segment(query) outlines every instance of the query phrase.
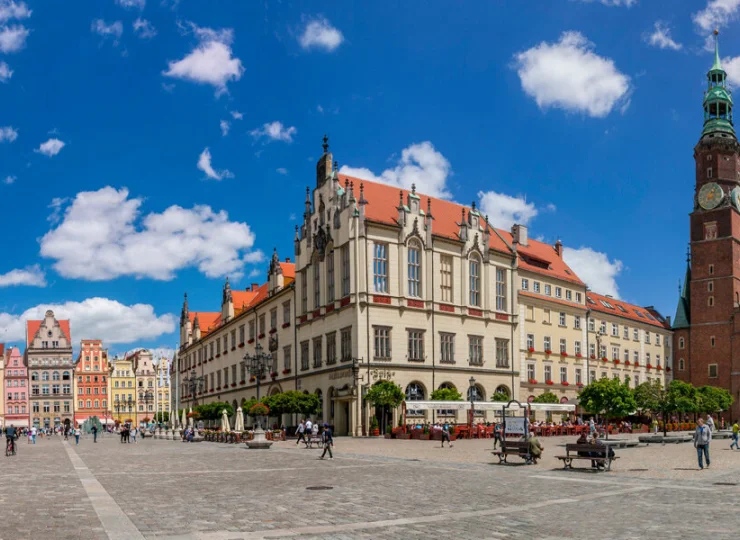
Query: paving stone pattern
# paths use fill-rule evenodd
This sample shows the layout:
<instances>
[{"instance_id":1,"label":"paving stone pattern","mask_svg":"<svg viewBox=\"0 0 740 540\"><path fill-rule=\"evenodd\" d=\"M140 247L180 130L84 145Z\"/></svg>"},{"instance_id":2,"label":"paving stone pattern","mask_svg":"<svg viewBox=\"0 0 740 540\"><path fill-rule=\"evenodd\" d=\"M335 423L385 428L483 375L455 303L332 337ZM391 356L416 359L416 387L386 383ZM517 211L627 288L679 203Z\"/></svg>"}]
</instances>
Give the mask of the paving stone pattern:
<instances>
[{"instance_id":1,"label":"paving stone pattern","mask_svg":"<svg viewBox=\"0 0 740 540\"><path fill-rule=\"evenodd\" d=\"M249 451L245 446L214 443L191 444L151 439L123 445L114 437L103 437L96 445L87 437L78 446L54 436L31 446L21 442L17 457L0 457L0 474L5 488L0 493L0 539L39 538L67 539L131 538L136 529L145 538L220 540L292 537L332 539L363 538L557 539L574 538L624 539L657 537L722 539L734 537L740 526L737 505L740 486L715 484L740 484L740 452L724 450L725 443L713 443L713 469L698 472L693 448L689 445L654 446L618 451L621 457L613 472L597 474L590 470L562 471L555 457L565 440L545 440L546 458L536 466L494 464L490 441L460 441L451 449L438 449L435 442L374 439L337 439L335 459L319 461L320 450L308 450L289 442L275 444L270 451ZM128 533L114 530L110 523L129 522ZM329 486L330 490L306 490L316 486Z\"/></svg>"}]
</instances>

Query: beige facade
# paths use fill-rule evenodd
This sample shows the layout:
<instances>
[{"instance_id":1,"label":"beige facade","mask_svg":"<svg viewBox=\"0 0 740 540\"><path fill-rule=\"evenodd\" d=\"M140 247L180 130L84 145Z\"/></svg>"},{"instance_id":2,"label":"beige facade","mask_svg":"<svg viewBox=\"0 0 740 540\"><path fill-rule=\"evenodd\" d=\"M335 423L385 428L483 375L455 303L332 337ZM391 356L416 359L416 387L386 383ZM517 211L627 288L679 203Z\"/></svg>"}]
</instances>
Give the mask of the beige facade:
<instances>
[{"instance_id":1,"label":"beige facade","mask_svg":"<svg viewBox=\"0 0 740 540\"><path fill-rule=\"evenodd\" d=\"M159 422L159 417L168 418L171 410L170 368L171 362L168 358L161 357L155 365L155 404L154 408L155 412L158 416L153 418Z\"/></svg>"},{"instance_id":2,"label":"beige facade","mask_svg":"<svg viewBox=\"0 0 740 540\"><path fill-rule=\"evenodd\" d=\"M142 425L153 421L155 412L156 390L155 385L157 379L151 351L144 349L140 349L131 355L135 374L136 400L136 425Z\"/></svg>"},{"instance_id":3,"label":"beige facade","mask_svg":"<svg viewBox=\"0 0 740 540\"><path fill-rule=\"evenodd\" d=\"M136 380L132 358L128 357L121 358L115 357L109 364L110 373L109 380L111 386L109 391L111 402L112 415L116 423L135 422L136 418Z\"/></svg>"}]
</instances>

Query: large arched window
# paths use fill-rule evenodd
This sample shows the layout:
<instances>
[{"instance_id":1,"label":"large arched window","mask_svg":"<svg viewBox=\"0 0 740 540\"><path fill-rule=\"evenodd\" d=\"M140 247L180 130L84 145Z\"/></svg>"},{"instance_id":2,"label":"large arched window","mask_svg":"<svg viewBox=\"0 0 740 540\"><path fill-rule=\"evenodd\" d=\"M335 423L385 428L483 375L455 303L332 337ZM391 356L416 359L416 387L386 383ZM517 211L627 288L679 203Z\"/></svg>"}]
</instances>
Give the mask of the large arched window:
<instances>
[{"instance_id":1,"label":"large arched window","mask_svg":"<svg viewBox=\"0 0 740 540\"><path fill-rule=\"evenodd\" d=\"M469 303L473 306L480 306L481 294L480 295L481 272L481 265L479 257L474 253L469 260Z\"/></svg>"},{"instance_id":2,"label":"large arched window","mask_svg":"<svg viewBox=\"0 0 740 540\"><path fill-rule=\"evenodd\" d=\"M683 371L685 368L685 362L683 358L680 358L679 361L678 367L680 371Z\"/></svg>"},{"instance_id":3,"label":"large arched window","mask_svg":"<svg viewBox=\"0 0 740 540\"><path fill-rule=\"evenodd\" d=\"M509 390L507 386L503 385L500 385L496 388L495 393L498 393L503 394L507 396L509 399L511 395Z\"/></svg>"},{"instance_id":4,"label":"large arched window","mask_svg":"<svg viewBox=\"0 0 740 540\"><path fill-rule=\"evenodd\" d=\"M60 379L60 373L55 371L52 375L52 380L55 381L59 381Z\"/></svg>"},{"instance_id":5,"label":"large arched window","mask_svg":"<svg viewBox=\"0 0 740 540\"><path fill-rule=\"evenodd\" d=\"M467 400L476 402L485 401L484 391L480 386L476 384L476 385L469 387L467 393ZM482 416L484 413L484 411L479 409L475 409L475 416Z\"/></svg>"},{"instance_id":6,"label":"large arched window","mask_svg":"<svg viewBox=\"0 0 740 540\"><path fill-rule=\"evenodd\" d=\"M334 301L335 297L335 255L333 250L328 251L325 259L326 263L327 281L326 287L327 291L327 303Z\"/></svg>"},{"instance_id":7,"label":"large arched window","mask_svg":"<svg viewBox=\"0 0 740 540\"><path fill-rule=\"evenodd\" d=\"M425 394L424 389L419 383L413 382L406 387L405 394L406 401L423 401L425 398ZM407 411L407 416L422 416L424 415L423 411Z\"/></svg>"},{"instance_id":8,"label":"large arched window","mask_svg":"<svg viewBox=\"0 0 740 540\"><path fill-rule=\"evenodd\" d=\"M408 274L408 295L412 297L421 297L422 293L421 286L421 247L418 241L414 240L409 242L408 249L407 274Z\"/></svg>"},{"instance_id":9,"label":"large arched window","mask_svg":"<svg viewBox=\"0 0 740 540\"><path fill-rule=\"evenodd\" d=\"M70 380L70 372L66 371L62 373L62 380Z\"/></svg>"},{"instance_id":10,"label":"large arched window","mask_svg":"<svg viewBox=\"0 0 740 540\"><path fill-rule=\"evenodd\" d=\"M49 379L49 373L45 371L43 372L42 373L42 380L44 381L48 381Z\"/></svg>"},{"instance_id":11,"label":"large arched window","mask_svg":"<svg viewBox=\"0 0 740 540\"><path fill-rule=\"evenodd\" d=\"M450 409L438 409L437 412L438 415L447 416L454 416L457 411ZM439 385L439 389L450 389L454 390L456 389L455 385L449 382L445 382Z\"/></svg>"},{"instance_id":12,"label":"large arched window","mask_svg":"<svg viewBox=\"0 0 740 540\"><path fill-rule=\"evenodd\" d=\"M38 381L39 379L38 373L36 372L32 372L31 376L31 380L34 381Z\"/></svg>"},{"instance_id":13,"label":"large arched window","mask_svg":"<svg viewBox=\"0 0 740 540\"><path fill-rule=\"evenodd\" d=\"M679 349L684 349L685 347L685 341L683 337L680 337L679 340Z\"/></svg>"}]
</instances>

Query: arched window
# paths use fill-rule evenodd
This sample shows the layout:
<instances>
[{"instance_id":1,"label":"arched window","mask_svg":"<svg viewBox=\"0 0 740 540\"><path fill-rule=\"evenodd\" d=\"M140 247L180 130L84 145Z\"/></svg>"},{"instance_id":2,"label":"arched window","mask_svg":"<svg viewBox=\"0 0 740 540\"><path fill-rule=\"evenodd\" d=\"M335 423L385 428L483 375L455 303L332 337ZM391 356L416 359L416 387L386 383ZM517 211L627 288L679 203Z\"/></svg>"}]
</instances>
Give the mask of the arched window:
<instances>
[{"instance_id":1,"label":"arched window","mask_svg":"<svg viewBox=\"0 0 740 540\"><path fill-rule=\"evenodd\" d=\"M99 408L99 401L97 400L94 401L94 406L95 408Z\"/></svg>"},{"instance_id":2,"label":"arched window","mask_svg":"<svg viewBox=\"0 0 740 540\"><path fill-rule=\"evenodd\" d=\"M480 302L481 298L480 289L481 265L479 257L475 254L469 258L469 303L473 306L481 306Z\"/></svg>"},{"instance_id":3,"label":"arched window","mask_svg":"<svg viewBox=\"0 0 740 540\"><path fill-rule=\"evenodd\" d=\"M408 295L412 297L419 297L422 295L421 286L421 247L418 242L414 240L409 243L408 250L407 272L408 276Z\"/></svg>"},{"instance_id":4,"label":"arched window","mask_svg":"<svg viewBox=\"0 0 740 540\"><path fill-rule=\"evenodd\" d=\"M440 409L436 411L438 415L447 416L454 416L456 413L456 411L451 409L450 410L446 409ZM457 388L451 382L445 382L439 385L439 389L450 389L454 390Z\"/></svg>"},{"instance_id":5,"label":"arched window","mask_svg":"<svg viewBox=\"0 0 740 540\"><path fill-rule=\"evenodd\" d=\"M678 369L681 371L685 370L685 362L683 358L680 358L679 360Z\"/></svg>"},{"instance_id":6,"label":"arched window","mask_svg":"<svg viewBox=\"0 0 740 540\"><path fill-rule=\"evenodd\" d=\"M680 337L679 340L679 349L684 349L685 347L685 341L683 337Z\"/></svg>"},{"instance_id":7,"label":"arched window","mask_svg":"<svg viewBox=\"0 0 740 540\"><path fill-rule=\"evenodd\" d=\"M37 381L39 380L39 376L37 372L32 372L31 376L31 380L33 381Z\"/></svg>"},{"instance_id":8,"label":"arched window","mask_svg":"<svg viewBox=\"0 0 740 540\"><path fill-rule=\"evenodd\" d=\"M64 381L70 380L70 372L66 371L62 373L62 380L66 380Z\"/></svg>"},{"instance_id":9,"label":"arched window","mask_svg":"<svg viewBox=\"0 0 740 540\"><path fill-rule=\"evenodd\" d=\"M476 402L485 401L484 393L482 388L476 384L476 385L469 387L467 393L467 400ZM484 411L476 408L474 414L477 416L482 416L484 413Z\"/></svg>"},{"instance_id":10,"label":"arched window","mask_svg":"<svg viewBox=\"0 0 740 540\"><path fill-rule=\"evenodd\" d=\"M326 263L327 281L327 302L333 302L335 298L335 270L334 272L335 264L335 255L333 250L328 251L325 259Z\"/></svg>"},{"instance_id":11,"label":"arched window","mask_svg":"<svg viewBox=\"0 0 740 540\"><path fill-rule=\"evenodd\" d=\"M496 388L495 393L505 394L509 399L511 395L509 390L507 386L503 385L500 385Z\"/></svg>"},{"instance_id":12,"label":"arched window","mask_svg":"<svg viewBox=\"0 0 740 540\"><path fill-rule=\"evenodd\" d=\"M321 305L321 291L320 278L321 280L320 264L317 258L313 263L313 274L314 278L313 282L314 290L314 309L318 309Z\"/></svg>"},{"instance_id":13,"label":"arched window","mask_svg":"<svg viewBox=\"0 0 740 540\"><path fill-rule=\"evenodd\" d=\"M91 408L91 401L89 400L86 401L86 406L87 408Z\"/></svg>"},{"instance_id":14,"label":"arched window","mask_svg":"<svg viewBox=\"0 0 740 540\"><path fill-rule=\"evenodd\" d=\"M45 371L43 373L42 371L42 376L41 376L43 381L48 381L49 379L49 373Z\"/></svg>"},{"instance_id":15,"label":"arched window","mask_svg":"<svg viewBox=\"0 0 740 540\"><path fill-rule=\"evenodd\" d=\"M422 401L425 399L425 395L424 388L418 383L412 382L406 387L405 392L405 397L406 401ZM407 411L407 416L424 416L424 411Z\"/></svg>"},{"instance_id":16,"label":"arched window","mask_svg":"<svg viewBox=\"0 0 740 540\"><path fill-rule=\"evenodd\" d=\"M59 381L60 379L60 373L55 371L52 375L52 380L55 381Z\"/></svg>"}]
</instances>

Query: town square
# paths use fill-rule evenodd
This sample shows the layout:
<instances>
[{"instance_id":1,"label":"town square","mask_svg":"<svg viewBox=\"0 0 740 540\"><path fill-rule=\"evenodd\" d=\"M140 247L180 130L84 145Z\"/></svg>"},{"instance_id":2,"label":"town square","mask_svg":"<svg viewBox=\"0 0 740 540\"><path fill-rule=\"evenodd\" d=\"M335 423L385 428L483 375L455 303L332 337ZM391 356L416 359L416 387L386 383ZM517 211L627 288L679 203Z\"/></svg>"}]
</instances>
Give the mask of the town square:
<instances>
[{"instance_id":1,"label":"town square","mask_svg":"<svg viewBox=\"0 0 740 540\"><path fill-rule=\"evenodd\" d=\"M4 231L0 273L0 467L0 538L118 539L397 538L733 538L740 527L736 504L740 475L740 147L734 125L733 85L740 84L740 0L541 0L533 2L275 2L163 0L84 0L72 3L0 0L0 225Z\"/></svg>"}]
</instances>

